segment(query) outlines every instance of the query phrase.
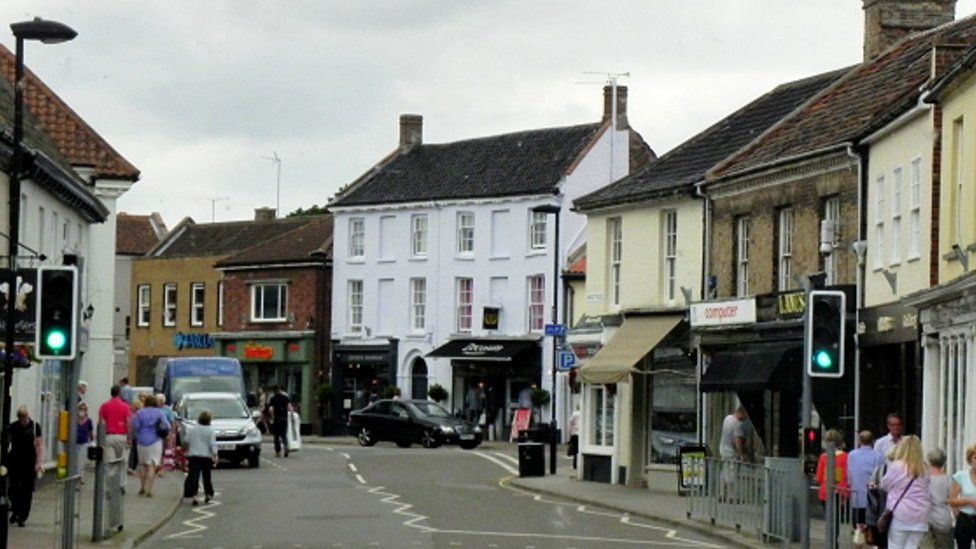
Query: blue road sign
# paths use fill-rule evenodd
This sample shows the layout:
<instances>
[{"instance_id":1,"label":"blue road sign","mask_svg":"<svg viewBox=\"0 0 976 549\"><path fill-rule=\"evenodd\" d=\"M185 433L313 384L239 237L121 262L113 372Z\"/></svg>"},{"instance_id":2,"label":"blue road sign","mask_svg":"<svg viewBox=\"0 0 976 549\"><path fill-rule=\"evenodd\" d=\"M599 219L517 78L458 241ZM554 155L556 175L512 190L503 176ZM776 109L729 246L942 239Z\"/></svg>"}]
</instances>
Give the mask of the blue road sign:
<instances>
[{"instance_id":1,"label":"blue road sign","mask_svg":"<svg viewBox=\"0 0 976 549\"><path fill-rule=\"evenodd\" d=\"M572 351L562 350L559 353L557 363L557 369L560 371L569 371L576 365L576 356Z\"/></svg>"},{"instance_id":2,"label":"blue road sign","mask_svg":"<svg viewBox=\"0 0 976 549\"><path fill-rule=\"evenodd\" d=\"M564 324L545 324L545 331L545 336L565 337L567 332L567 326Z\"/></svg>"}]
</instances>

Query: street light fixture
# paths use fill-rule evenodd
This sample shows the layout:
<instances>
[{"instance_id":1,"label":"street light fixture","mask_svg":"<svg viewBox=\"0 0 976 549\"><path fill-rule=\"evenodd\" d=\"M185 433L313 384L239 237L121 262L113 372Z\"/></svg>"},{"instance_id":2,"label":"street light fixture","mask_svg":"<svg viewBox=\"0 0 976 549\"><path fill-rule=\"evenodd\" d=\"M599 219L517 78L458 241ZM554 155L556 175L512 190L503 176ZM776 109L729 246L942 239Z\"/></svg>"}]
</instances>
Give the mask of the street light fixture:
<instances>
[{"instance_id":1,"label":"street light fixture","mask_svg":"<svg viewBox=\"0 0 976 549\"><path fill-rule=\"evenodd\" d=\"M558 302L559 258L559 233L560 227L559 218L561 209L559 205L545 204L536 206L531 209L532 213L550 214L554 215L554 224L555 222L553 249L553 292L551 314L551 324L558 324L557 310ZM551 411L549 435L550 446L549 453L550 474L556 474L557 430L556 410L557 400L556 382L557 360L557 336L552 336L552 345L551 388L551 396L550 403Z\"/></svg>"},{"instance_id":2,"label":"street light fixture","mask_svg":"<svg viewBox=\"0 0 976 549\"><path fill-rule=\"evenodd\" d=\"M9 291L6 305L5 340L2 413L0 413L0 424L2 431L0 438L0 482L0 519L0 549L8 547L8 532L9 522L5 520L9 513L8 478L6 465L8 461L9 422L11 403L10 388L13 374L15 329L15 301L13 297L16 290L16 258L19 247L21 177L23 169L23 133L24 85L23 81L24 65L24 41L39 41L48 45L69 41L77 36L76 31L59 22L34 18L33 20L14 23L9 25L16 40L16 57L14 87L14 120L13 155L8 174L9 186L8 275L7 279Z\"/></svg>"}]
</instances>

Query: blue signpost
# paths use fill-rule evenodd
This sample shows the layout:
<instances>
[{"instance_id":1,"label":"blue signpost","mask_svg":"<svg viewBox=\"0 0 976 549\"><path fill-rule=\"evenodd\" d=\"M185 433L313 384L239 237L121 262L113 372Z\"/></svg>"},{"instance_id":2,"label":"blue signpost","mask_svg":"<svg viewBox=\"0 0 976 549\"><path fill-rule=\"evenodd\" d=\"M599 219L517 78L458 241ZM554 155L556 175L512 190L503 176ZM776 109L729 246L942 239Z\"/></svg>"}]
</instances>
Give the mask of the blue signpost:
<instances>
[{"instance_id":1,"label":"blue signpost","mask_svg":"<svg viewBox=\"0 0 976 549\"><path fill-rule=\"evenodd\" d=\"M557 369L560 371L570 371L576 364L576 356L571 350L561 350L558 356Z\"/></svg>"},{"instance_id":2,"label":"blue signpost","mask_svg":"<svg viewBox=\"0 0 976 549\"><path fill-rule=\"evenodd\" d=\"M567 326L564 324L545 324L545 336L561 337L565 337L567 333Z\"/></svg>"}]
</instances>

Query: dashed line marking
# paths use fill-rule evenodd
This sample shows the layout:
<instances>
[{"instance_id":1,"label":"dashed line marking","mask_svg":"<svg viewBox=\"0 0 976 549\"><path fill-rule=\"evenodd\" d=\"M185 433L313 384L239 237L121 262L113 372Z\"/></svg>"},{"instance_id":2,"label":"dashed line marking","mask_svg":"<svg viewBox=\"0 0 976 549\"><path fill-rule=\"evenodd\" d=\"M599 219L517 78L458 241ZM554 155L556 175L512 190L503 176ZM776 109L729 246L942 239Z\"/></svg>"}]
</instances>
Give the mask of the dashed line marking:
<instances>
[{"instance_id":1,"label":"dashed line marking","mask_svg":"<svg viewBox=\"0 0 976 549\"><path fill-rule=\"evenodd\" d=\"M354 473L358 472L356 465L352 463L348 463L348 466L350 470Z\"/></svg>"},{"instance_id":2,"label":"dashed line marking","mask_svg":"<svg viewBox=\"0 0 976 549\"><path fill-rule=\"evenodd\" d=\"M359 483L365 485L367 484L366 480L360 474L356 474L356 478Z\"/></svg>"},{"instance_id":3,"label":"dashed line marking","mask_svg":"<svg viewBox=\"0 0 976 549\"><path fill-rule=\"evenodd\" d=\"M220 496L221 492L217 491L210 503L197 507L193 508L193 512L200 516L181 522L190 529L169 535L164 539L189 538L199 538L203 537L200 533L207 530L209 527L198 522L204 520L217 516L215 512L209 510L220 506L222 504L216 498Z\"/></svg>"},{"instance_id":4,"label":"dashed line marking","mask_svg":"<svg viewBox=\"0 0 976 549\"><path fill-rule=\"evenodd\" d=\"M341 455L346 459L348 460L352 458L351 457L348 453L342 452L339 454Z\"/></svg>"}]
</instances>

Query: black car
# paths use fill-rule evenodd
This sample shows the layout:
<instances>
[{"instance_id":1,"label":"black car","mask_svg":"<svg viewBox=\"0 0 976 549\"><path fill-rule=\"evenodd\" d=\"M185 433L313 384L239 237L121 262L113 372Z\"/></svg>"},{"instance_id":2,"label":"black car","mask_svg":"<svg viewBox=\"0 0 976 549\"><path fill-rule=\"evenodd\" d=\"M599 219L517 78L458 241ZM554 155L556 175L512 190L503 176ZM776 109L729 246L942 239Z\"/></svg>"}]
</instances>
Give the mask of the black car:
<instances>
[{"instance_id":1,"label":"black car","mask_svg":"<svg viewBox=\"0 0 976 549\"><path fill-rule=\"evenodd\" d=\"M371 446L380 441L392 441L401 447L409 447L416 442L427 448L434 448L443 444L457 444L464 449L473 449L482 442L482 430L472 423L452 416L445 408L433 402L424 400L378 400L365 408L351 412L349 418L349 426L357 435L359 444L363 446Z\"/></svg>"}]
</instances>

